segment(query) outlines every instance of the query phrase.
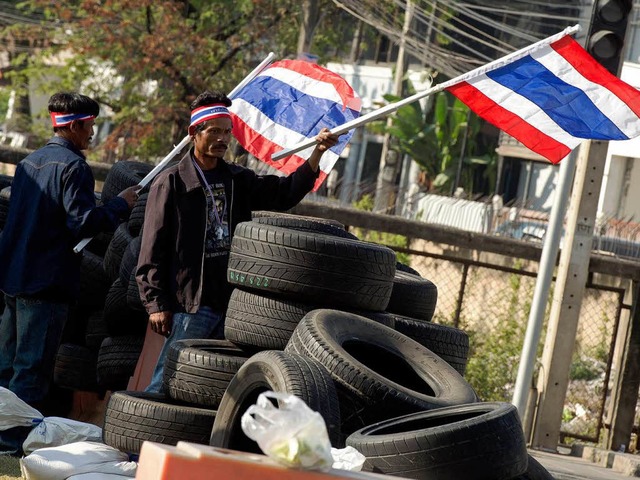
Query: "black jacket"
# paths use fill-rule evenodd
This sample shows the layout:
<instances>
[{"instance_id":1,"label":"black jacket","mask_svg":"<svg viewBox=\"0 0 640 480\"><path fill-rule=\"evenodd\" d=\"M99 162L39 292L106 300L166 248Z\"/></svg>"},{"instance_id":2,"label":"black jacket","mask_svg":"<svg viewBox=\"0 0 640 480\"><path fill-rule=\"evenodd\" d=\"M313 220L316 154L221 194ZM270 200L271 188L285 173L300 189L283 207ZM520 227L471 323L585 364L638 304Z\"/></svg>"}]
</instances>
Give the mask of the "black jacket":
<instances>
[{"instance_id":1,"label":"black jacket","mask_svg":"<svg viewBox=\"0 0 640 480\"><path fill-rule=\"evenodd\" d=\"M72 248L84 237L91 237L103 231L113 231L121 219L130 211L125 200L119 196L97 208L94 193L95 184L93 175L82 152L66 139L55 136L43 147L33 152L18 164L11 188L11 200L6 224L0 239L0 290L11 296L29 296L51 301L68 302L75 298L79 291L81 255L75 254Z\"/></svg>"},{"instance_id":2,"label":"black jacket","mask_svg":"<svg viewBox=\"0 0 640 480\"><path fill-rule=\"evenodd\" d=\"M206 225L206 196L192 161L192 152L188 152L178 164L160 173L152 183L146 206L141 248L136 276L142 301L149 314L163 311L196 313L200 306L204 257L204 244ZM312 189L319 172L313 172L307 161L286 178L272 175L258 175L248 168L220 161L217 167L221 169L229 211L228 218L231 236L238 223L251 220L251 211L256 210L272 210L283 211L294 207ZM220 272L225 278L227 272Z\"/></svg>"}]
</instances>

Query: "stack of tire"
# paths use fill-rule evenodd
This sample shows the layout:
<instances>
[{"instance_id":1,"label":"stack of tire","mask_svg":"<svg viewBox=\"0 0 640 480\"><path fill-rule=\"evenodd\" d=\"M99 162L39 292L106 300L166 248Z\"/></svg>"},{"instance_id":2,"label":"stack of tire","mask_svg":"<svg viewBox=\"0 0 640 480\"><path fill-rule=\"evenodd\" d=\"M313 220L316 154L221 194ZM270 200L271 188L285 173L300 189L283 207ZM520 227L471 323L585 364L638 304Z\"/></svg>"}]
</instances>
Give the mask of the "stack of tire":
<instances>
[{"instance_id":1,"label":"stack of tire","mask_svg":"<svg viewBox=\"0 0 640 480\"><path fill-rule=\"evenodd\" d=\"M95 237L83 251L81 267L81 290L77 304L72 309L57 356L54 372L54 382L57 386L68 389L103 393L109 391L125 389L134 369L143 345L147 317L140 302L138 294L133 295L130 287L139 251L139 236L143 220L147 194L142 191L128 219L120 224L114 233L102 233ZM154 167L145 163L133 161L121 161L114 164L106 178L98 202L106 202L118 195L124 189L137 184Z\"/></svg>"},{"instance_id":2,"label":"stack of tire","mask_svg":"<svg viewBox=\"0 0 640 480\"><path fill-rule=\"evenodd\" d=\"M173 444L181 440L252 452L261 451L241 430L240 417L262 392L269 390L294 394L323 416L333 447L354 446L367 457L364 469L408 478L441 479L541 479L552 478L527 452L517 412L508 404L478 402L474 391L462 377L468 356L468 337L460 330L430 323L437 297L436 286L396 260L393 250L360 241L335 222L265 212L236 227L228 269L229 282L236 286L226 313L225 340L191 340L178 342L169 353L164 380L164 397L135 392L115 392L108 406L103 430L105 443L130 453L137 453L144 440ZM206 428L211 426L211 436L207 439Z\"/></svg>"}]
</instances>

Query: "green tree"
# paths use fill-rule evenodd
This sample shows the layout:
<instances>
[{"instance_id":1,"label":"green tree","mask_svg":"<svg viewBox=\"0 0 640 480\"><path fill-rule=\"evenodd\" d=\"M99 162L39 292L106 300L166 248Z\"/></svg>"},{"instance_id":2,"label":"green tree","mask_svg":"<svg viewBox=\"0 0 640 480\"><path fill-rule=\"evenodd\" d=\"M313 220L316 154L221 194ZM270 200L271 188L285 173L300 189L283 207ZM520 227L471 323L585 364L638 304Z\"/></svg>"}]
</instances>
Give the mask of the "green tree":
<instances>
[{"instance_id":1,"label":"green tree","mask_svg":"<svg viewBox=\"0 0 640 480\"><path fill-rule=\"evenodd\" d=\"M377 133L388 132L398 140L396 148L402 154L407 155L417 162L426 174L434 191L448 192L455 180L457 166L462 152L463 136L468 135L463 158L464 165L460 185L468 192L474 192L472 165L485 165L485 175L495 177L495 155L490 154L476 155L479 146L477 140L483 121L474 114L468 115L469 109L463 102L445 92L435 94L432 111L426 117L419 103L414 102L398 109L393 118L391 127L387 127L384 121L373 122L371 130ZM401 98L387 94L384 98L392 104Z\"/></svg>"},{"instance_id":2,"label":"green tree","mask_svg":"<svg viewBox=\"0 0 640 480\"><path fill-rule=\"evenodd\" d=\"M188 105L202 90L214 88L229 91L271 50L280 58L295 57L301 12L300 3L293 0L136 0L110 0L106 1L76 0L53 2L46 0L29 0L22 3L27 21L3 28L0 33L5 38L29 39L31 46L15 59L15 63L24 62L24 67L13 73L14 84L24 83L26 77L47 93L62 89L75 89L94 97L112 112L115 126L105 146L113 150L120 139L124 139L129 151L142 157L164 154L185 135L189 115ZM321 32L320 39L324 43L338 40ZM328 22L345 15L326 15ZM324 0L320 7L330 9L331 3ZM325 32L320 23L315 31Z\"/></svg>"}]
</instances>

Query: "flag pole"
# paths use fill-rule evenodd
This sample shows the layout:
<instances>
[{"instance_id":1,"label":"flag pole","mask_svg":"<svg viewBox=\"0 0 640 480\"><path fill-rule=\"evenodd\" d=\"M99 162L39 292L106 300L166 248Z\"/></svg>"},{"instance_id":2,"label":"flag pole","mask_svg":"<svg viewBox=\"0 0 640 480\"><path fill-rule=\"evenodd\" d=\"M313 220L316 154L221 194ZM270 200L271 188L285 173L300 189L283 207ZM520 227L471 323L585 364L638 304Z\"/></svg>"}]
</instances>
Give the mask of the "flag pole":
<instances>
[{"instance_id":1,"label":"flag pole","mask_svg":"<svg viewBox=\"0 0 640 480\"><path fill-rule=\"evenodd\" d=\"M155 177L190 141L190 136L187 135L137 184L141 188L146 187ZM228 95L231 100L237 93L260 73L272 62L275 56L274 52L270 52L267 57L244 78ZM94 237L89 237L81 240L73 249L74 253L80 253L92 239Z\"/></svg>"},{"instance_id":2,"label":"flag pole","mask_svg":"<svg viewBox=\"0 0 640 480\"><path fill-rule=\"evenodd\" d=\"M330 133L339 135L389 114L406 105L433 94L442 91L455 84L465 81L470 78L480 75L530 54L534 51L556 41L565 36L580 31L580 26L576 24L552 36L548 37L520 50L516 51L466 73L394 103L382 107L332 129ZM314 137L301 142L292 147L284 149L272 155L270 159L276 161L313 146L317 143Z\"/></svg>"},{"instance_id":3,"label":"flag pole","mask_svg":"<svg viewBox=\"0 0 640 480\"><path fill-rule=\"evenodd\" d=\"M541 335L546 307L562 234L564 217L568 202L572 181L576 166L576 152L572 151L560 164L559 174L557 183L547 231L544 237L543 244L534 293L528 319L512 400L512 404L517 408L520 419L524 420L537 354L537 348Z\"/></svg>"}]
</instances>

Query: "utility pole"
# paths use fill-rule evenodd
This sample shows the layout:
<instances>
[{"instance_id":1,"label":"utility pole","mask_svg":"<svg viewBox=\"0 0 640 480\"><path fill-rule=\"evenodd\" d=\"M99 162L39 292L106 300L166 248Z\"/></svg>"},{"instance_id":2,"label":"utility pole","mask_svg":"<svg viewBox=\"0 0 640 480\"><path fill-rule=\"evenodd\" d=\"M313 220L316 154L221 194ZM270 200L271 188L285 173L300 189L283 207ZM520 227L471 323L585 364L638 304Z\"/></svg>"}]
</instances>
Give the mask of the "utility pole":
<instances>
[{"instance_id":1,"label":"utility pole","mask_svg":"<svg viewBox=\"0 0 640 480\"><path fill-rule=\"evenodd\" d=\"M392 146L394 139L387 133L384 138L377 181L374 208L374 212L386 213L393 205L397 173L402 164L402 157ZM403 28L400 40L395 72L394 87L394 95L401 97L403 94L403 80L406 69L406 55L405 50L406 36L410 28L414 10L414 5L412 0L407 0ZM387 126L392 126L392 115L387 118Z\"/></svg>"},{"instance_id":2,"label":"utility pole","mask_svg":"<svg viewBox=\"0 0 640 480\"><path fill-rule=\"evenodd\" d=\"M582 302L587 280L597 209L609 142L589 141L581 145L569 207L563 248L561 254L549 323L538 381L538 389L540 396L533 436L533 447L556 452L560 434L561 421ZM618 74L621 64L624 41L633 0L595 0L589 31L584 45L588 52L614 75Z\"/></svg>"}]
</instances>

